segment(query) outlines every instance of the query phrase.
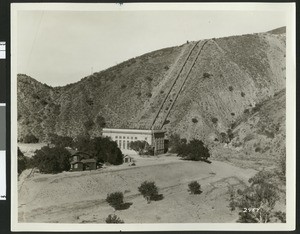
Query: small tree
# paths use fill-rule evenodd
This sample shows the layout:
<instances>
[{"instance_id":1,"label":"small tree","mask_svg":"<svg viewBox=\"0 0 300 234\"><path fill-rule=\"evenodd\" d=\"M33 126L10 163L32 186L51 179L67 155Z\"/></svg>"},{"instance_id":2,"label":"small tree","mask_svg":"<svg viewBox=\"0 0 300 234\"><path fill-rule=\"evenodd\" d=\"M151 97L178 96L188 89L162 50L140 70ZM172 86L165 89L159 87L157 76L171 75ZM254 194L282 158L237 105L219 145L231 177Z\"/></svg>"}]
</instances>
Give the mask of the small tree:
<instances>
[{"instance_id":1,"label":"small tree","mask_svg":"<svg viewBox=\"0 0 300 234\"><path fill-rule=\"evenodd\" d=\"M145 153L149 147L149 146L148 142L144 141L141 141L137 140L139 141L134 141L129 143L129 147L135 151L140 155L146 154Z\"/></svg>"},{"instance_id":2,"label":"small tree","mask_svg":"<svg viewBox=\"0 0 300 234\"><path fill-rule=\"evenodd\" d=\"M106 220L106 223L124 223L124 221L120 219L117 215L113 214L111 214L106 218L105 222Z\"/></svg>"},{"instance_id":3,"label":"small tree","mask_svg":"<svg viewBox=\"0 0 300 234\"><path fill-rule=\"evenodd\" d=\"M109 204L110 205L116 210L122 209L121 208L124 203L124 196L122 192L113 192L115 193L108 194L106 200Z\"/></svg>"},{"instance_id":4,"label":"small tree","mask_svg":"<svg viewBox=\"0 0 300 234\"><path fill-rule=\"evenodd\" d=\"M151 200L155 200L158 195L158 189L154 182L152 182L144 181L138 189L138 190L143 196L147 201L149 204Z\"/></svg>"},{"instance_id":5,"label":"small tree","mask_svg":"<svg viewBox=\"0 0 300 234\"><path fill-rule=\"evenodd\" d=\"M188 191L192 194L200 194L202 193L201 189L201 186L197 181L193 181L189 183L188 186L189 187Z\"/></svg>"}]
</instances>

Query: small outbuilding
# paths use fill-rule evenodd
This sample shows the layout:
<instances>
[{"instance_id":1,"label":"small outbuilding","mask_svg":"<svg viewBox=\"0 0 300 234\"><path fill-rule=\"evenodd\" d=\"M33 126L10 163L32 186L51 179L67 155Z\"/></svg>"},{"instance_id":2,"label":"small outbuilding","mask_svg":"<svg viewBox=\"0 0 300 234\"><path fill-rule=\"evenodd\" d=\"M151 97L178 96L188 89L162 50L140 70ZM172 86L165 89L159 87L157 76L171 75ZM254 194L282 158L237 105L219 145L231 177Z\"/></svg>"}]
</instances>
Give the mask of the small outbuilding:
<instances>
[{"instance_id":1,"label":"small outbuilding","mask_svg":"<svg viewBox=\"0 0 300 234\"><path fill-rule=\"evenodd\" d=\"M129 163L134 162L134 159L130 156L129 155L125 155L123 158L123 162L125 163Z\"/></svg>"}]
</instances>

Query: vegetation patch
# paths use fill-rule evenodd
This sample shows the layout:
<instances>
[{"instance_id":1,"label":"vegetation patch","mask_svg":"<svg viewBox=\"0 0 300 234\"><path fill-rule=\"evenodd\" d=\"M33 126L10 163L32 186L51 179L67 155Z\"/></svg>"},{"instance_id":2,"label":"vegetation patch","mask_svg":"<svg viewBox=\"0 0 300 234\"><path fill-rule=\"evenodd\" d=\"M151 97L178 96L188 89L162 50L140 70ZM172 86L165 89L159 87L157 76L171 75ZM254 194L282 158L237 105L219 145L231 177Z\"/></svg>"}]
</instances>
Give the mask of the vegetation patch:
<instances>
[{"instance_id":1,"label":"vegetation patch","mask_svg":"<svg viewBox=\"0 0 300 234\"><path fill-rule=\"evenodd\" d=\"M193 181L189 183L188 186L188 190L190 193L191 194L200 194L202 193L201 189L201 185L196 181Z\"/></svg>"},{"instance_id":2,"label":"vegetation patch","mask_svg":"<svg viewBox=\"0 0 300 234\"><path fill-rule=\"evenodd\" d=\"M116 223L116 224L120 223L124 223L124 221L120 219L117 215L113 214L112 214L108 215L108 216L105 221L107 222L105 223Z\"/></svg>"},{"instance_id":3,"label":"vegetation patch","mask_svg":"<svg viewBox=\"0 0 300 234\"><path fill-rule=\"evenodd\" d=\"M211 77L211 74L210 74L206 72L204 73L203 74L203 78L206 79Z\"/></svg>"},{"instance_id":4,"label":"vegetation patch","mask_svg":"<svg viewBox=\"0 0 300 234\"><path fill-rule=\"evenodd\" d=\"M192 118L192 122L195 123L199 122L198 121L196 118Z\"/></svg>"},{"instance_id":5,"label":"vegetation patch","mask_svg":"<svg viewBox=\"0 0 300 234\"><path fill-rule=\"evenodd\" d=\"M147 203L150 203L152 201L156 201L164 199L162 194L158 194L158 188L155 184L155 182L144 181L138 188L138 190L143 196L147 201Z\"/></svg>"},{"instance_id":6,"label":"vegetation patch","mask_svg":"<svg viewBox=\"0 0 300 234\"><path fill-rule=\"evenodd\" d=\"M39 141L39 140L35 135L31 134L27 134L23 139L23 142L26 143L38 143Z\"/></svg>"},{"instance_id":7,"label":"vegetation patch","mask_svg":"<svg viewBox=\"0 0 300 234\"><path fill-rule=\"evenodd\" d=\"M108 194L106 200L109 204L111 206L116 210L122 210L127 209L133 204L131 203L124 203L124 196L122 192L116 192Z\"/></svg>"},{"instance_id":8,"label":"vegetation patch","mask_svg":"<svg viewBox=\"0 0 300 234\"><path fill-rule=\"evenodd\" d=\"M211 121L215 124L218 122L218 119L214 117L210 119L212 120Z\"/></svg>"}]
</instances>

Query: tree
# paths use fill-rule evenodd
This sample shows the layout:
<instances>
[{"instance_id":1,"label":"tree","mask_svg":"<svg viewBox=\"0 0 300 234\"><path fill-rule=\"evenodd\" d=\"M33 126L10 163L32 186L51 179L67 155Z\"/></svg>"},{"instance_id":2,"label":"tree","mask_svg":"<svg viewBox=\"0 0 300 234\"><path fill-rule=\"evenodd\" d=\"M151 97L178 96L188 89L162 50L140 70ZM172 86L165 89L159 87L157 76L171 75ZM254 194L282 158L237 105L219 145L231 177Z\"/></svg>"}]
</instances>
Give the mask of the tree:
<instances>
[{"instance_id":1,"label":"tree","mask_svg":"<svg viewBox=\"0 0 300 234\"><path fill-rule=\"evenodd\" d=\"M139 155L142 155L146 153L147 151L148 148L149 150L149 146L148 142L144 141L138 141L140 140L136 141L130 142L129 147L135 151L138 152Z\"/></svg>"},{"instance_id":2,"label":"tree","mask_svg":"<svg viewBox=\"0 0 300 234\"><path fill-rule=\"evenodd\" d=\"M122 192L113 192L115 193L108 194L106 200L109 204L110 205L116 210L122 209L121 208L124 203L124 196Z\"/></svg>"},{"instance_id":3,"label":"tree","mask_svg":"<svg viewBox=\"0 0 300 234\"><path fill-rule=\"evenodd\" d=\"M237 207L240 210L238 222L245 223L266 223L270 222L271 218L277 217L284 218L284 214L278 214L278 212L274 212L274 208L276 203L279 199L276 188L271 181L272 177L274 177L273 173L265 171L260 171L253 177L249 179L250 186L249 186L243 190L238 190L237 194L235 199L231 199L230 207L231 205L231 210L233 210Z\"/></svg>"},{"instance_id":4,"label":"tree","mask_svg":"<svg viewBox=\"0 0 300 234\"><path fill-rule=\"evenodd\" d=\"M149 204L151 200L157 200L155 199L159 196L158 193L158 189L154 182L152 182L144 181L138 188L138 190L143 196L147 201Z\"/></svg>"},{"instance_id":5,"label":"tree","mask_svg":"<svg viewBox=\"0 0 300 234\"><path fill-rule=\"evenodd\" d=\"M36 151L34 156L33 157L33 165L39 169L41 173L58 173L63 171L67 171L70 169L70 165L69 158L71 155L67 149L60 147L53 147L51 148L47 146L45 146L41 148L42 149Z\"/></svg>"},{"instance_id":6,"label":"tree","mask_svg":"<svg viewBox=\"0 0 300 234\"><path fill-rule=\"evenodd\" d=\"M114 165L119 165L123 163L123 155L116 142L112 141L110 138L106 137L97 137L92 139L87 135L83 136L78 136L74 144L74 145L79 151L84 152L91 155L95 158L98 160L96 161L103 163L108 162Z\"/></svg>"},{"instance_id":7,"label":"tree","mask_svg":"<svg viewBox=\"0 0 300 234\"><path fill-rule=\"evenodd\" d=\"M198 161L201 160L207 160L208 157L210 157L209 149L207 148L201 140L194 139L187 143L182 143L178 151L178 156L182 157L183 159L190 160Z\"/></svg>"},{"instance_id":8,"label":"tree","mask_svg":"<svg viewBox=\"0 0 300 234\"><path fill-rule=\"evenodd\" d=\"M106 223L124 223L124 221L120 219L117 215L113 214L110 214L106 219Z\"/></svg>"},{"instance_id":9,"label":"tree","mask_svg":"<svg viewBox=\"0 0 300 234\"><path fill-rule=\"evenodd\" d=\"M49 135L50 139L50 143L56 146L57 147L65 148L66 147L73 147L74 141L73 143L73 138L66 136L62 136L55 134L51 134Z\"/></svg>"},{"instance_id":10,"label":"tree","mask_svg":"<svg viewBox=\"0 0 300 234\"><path fill-rule=\"evenodd\" d=\"M189 187L188 191L192 194L200 194L202 193L201 189L201 186L197 181L193 181L189 183L188 186Z\"/></svg>"}]
</instances>

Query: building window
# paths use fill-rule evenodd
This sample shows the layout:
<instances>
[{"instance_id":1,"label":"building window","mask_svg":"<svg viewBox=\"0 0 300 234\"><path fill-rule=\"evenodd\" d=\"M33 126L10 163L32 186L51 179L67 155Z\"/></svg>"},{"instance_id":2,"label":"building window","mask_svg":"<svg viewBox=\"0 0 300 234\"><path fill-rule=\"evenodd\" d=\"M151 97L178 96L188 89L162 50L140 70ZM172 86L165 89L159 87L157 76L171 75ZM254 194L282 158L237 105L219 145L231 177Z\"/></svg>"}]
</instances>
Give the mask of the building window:
<instances>
[{"instance_id":1,"label":"building window","mask_svg":"<svg viewBox=\"0 0 300 234\"><path fill-rule=\"evenodd\" d=\"M126 141L124 139L123 144L123 149L125 149L126 145L125 147Z\"/></svg>"},{"instance_id":2,"label":"building window","mask_svg":"<svg viewBox=\"0 0 300 234\"><path fill-rule=\"evenodd\" d=\"M127 137L123 136L123 140L124 139Z\"/></svg>"},{"instance_id":3,"label":"building window","mask_svg":"<svg viewBox=\"0 0 300 234\"><path fill-rule=\"evenodd\" d=\"M127 149L129 149L129 141L127 141Z\"/></svg>"},{"instance_id":4,"label":"building window","mask_svg":"<svg viewBox=\"0 0 300 234\"><path fill-rule=\"evenodd\" d=\"M133 137L130 138L133 139Z\"/></svg>"},{"instance_id":5,"label":"building window","mask_svg":"<svg viewBox=\"0 0 300 234\"><path fill-rule=\"evenodd\" d=\"M127 139L129 139L129 136L127 136Z\"/></svg>"},{"instance_id":6,"label":"building window","mask_svg":"<svg viewBox=\"0 0 300 234\"><path fill-rule=\"evenodd\" d=\"M115 138L118 138L118 136L115 136Z\"/></svg>"},{"instance_id":7,"label":"building window","mask_svg":"<svg viewBox=\"0 0 300 234\"><path fill-rule=\"evenodd\" d=\"M137 139L137 137L134 138Z\"/></svg>"},{"instance_id":8,"label":"building window","mask_svg":"<svg viewBox=\"0 0 300 234\"><path fill-rule=\"evenodd\" d=\"M74 164L74 168L77 169L78 168L78 164L76 164L78 163Z\"/></svg>"},{"instance_id":9,"label":"building window","mask_svg":"<svg viewBox=\"0 0 300 234\"><path fill-rule=\"evenodd\" d=\"M145 137L145 141L147 141L147 137Z\"/></svg>"},{"instance_id":10,"label":"building window","mask_svg":"<svg viewBox=\"0 0 300 234\"><path fill-rule=\"evenodd\" d=\"M121 148L122 142L123 141L119 140L119 148Z\"/></svg>"}]
</instances>

